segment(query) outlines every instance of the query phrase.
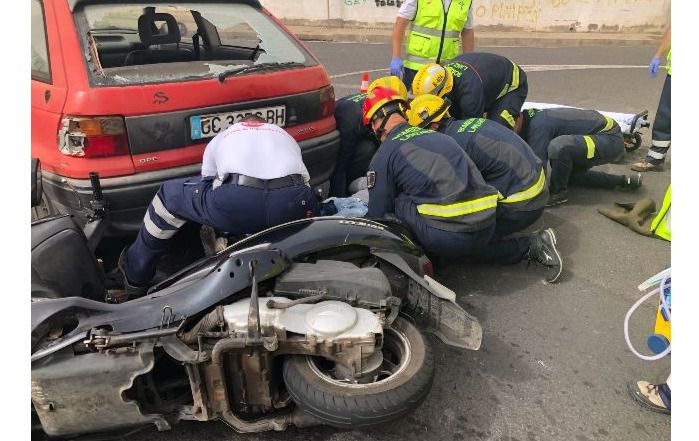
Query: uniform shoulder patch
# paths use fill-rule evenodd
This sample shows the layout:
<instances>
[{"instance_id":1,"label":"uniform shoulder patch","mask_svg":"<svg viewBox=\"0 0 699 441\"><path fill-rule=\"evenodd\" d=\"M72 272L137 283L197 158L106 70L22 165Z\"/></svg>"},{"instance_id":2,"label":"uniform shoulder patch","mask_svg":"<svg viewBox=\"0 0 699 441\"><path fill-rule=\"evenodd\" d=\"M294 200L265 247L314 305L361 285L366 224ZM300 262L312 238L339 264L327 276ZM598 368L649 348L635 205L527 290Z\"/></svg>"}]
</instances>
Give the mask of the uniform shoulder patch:
<instances>
[{"instance_id":1,"label":"uniform shoulder patch","mask_svg":"<svg viewBox=\"0 0 699 441\"><path fill-rule=\"evenodd\" d=\"M368 171L367 174L367 188L370 189L374 187L376 182L376 172L374 171Z\"/></svg>"}]
</instances>

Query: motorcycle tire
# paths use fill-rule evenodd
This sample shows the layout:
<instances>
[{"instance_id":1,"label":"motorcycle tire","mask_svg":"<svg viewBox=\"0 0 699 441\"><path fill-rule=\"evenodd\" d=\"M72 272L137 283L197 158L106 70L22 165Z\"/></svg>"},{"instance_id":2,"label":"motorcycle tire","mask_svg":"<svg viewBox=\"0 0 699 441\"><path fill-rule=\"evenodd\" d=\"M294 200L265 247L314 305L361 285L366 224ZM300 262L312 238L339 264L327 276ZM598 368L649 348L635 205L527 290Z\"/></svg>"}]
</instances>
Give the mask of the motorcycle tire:
<instances>
[{"instance_id":1,"label":"motorcycle tire","mask_svg":"<svg viewBox=\"0 0 699 441\"><path fill-rule=\"evenodd\" d=\"M389 352L395 361L395 354L406 348L407 356L401 355L395 371L386 377L375 382L366 384L352 384L335 380L318 368L317 357L305 356L291 356L286 358L283 371L284 380L288 391L293 401L303 410L324 424L338 428L365 428L381 424L400 418L417 408L425 399L431 388L434 376L435 366L433 355L424 337L417 328L405 319L398 317L391 326L384 331L384 342L383 349L385 360Z\"/></svg>"}]
</instances>

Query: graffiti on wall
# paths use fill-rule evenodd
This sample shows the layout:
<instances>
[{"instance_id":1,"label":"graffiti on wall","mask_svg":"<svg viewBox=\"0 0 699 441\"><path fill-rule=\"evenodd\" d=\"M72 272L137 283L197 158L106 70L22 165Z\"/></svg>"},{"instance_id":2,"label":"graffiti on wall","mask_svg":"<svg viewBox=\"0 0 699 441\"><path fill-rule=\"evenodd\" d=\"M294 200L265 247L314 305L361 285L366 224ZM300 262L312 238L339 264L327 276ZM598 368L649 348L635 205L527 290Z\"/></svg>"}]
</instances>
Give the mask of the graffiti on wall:
<instances>
[{"instance_id":1,"label":"graffiti on wall","mask_svg":"<svg viewBox=\"0 0 699 441\"><path fill-rule=\"evenodd\" d=\"M374 0L376 7L400 7L403 2L402 0ZM349 6L360 6L365 4L368 0L344 0L344 5Z\"/></svg>"},{"instance_id":2,"label":"graffiti on wall","mask_svg":"<svg viewBox=\"0 0 699 441\"><path fill-rule=\"evenodd\" d=\"M481 2L476 6L473 12L476 18L486 18L496 20L503 22L516 22L536 27L538 23L542 8L540 0L491 0L488 2Z\"/></svg>"}]
</instances>

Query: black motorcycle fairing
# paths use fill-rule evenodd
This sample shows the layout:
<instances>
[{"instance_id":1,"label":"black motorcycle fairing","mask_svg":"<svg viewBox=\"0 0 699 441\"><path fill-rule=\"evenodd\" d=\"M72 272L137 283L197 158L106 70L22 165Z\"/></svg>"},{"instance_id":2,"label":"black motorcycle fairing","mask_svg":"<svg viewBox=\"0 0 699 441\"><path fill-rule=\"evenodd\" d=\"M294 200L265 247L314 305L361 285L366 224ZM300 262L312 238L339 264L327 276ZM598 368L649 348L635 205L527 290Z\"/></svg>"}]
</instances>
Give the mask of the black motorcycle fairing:
<instances>
[{"instance_id":1,"label":"black motorcycle fairing","mask_svg":"<svg viewBox=\"0 0 699 441\"><path fill-rule=\"evenodd\" d=\"M293 221L267 229L236 242L217 255L198 261L156 285L152 290L160 290L179 282L184 278L188 278L213 265L221 256L242 249L267 243L273 248L280 249L290 261L296 261L299 257L326 250L354 246L363 246L370 250L386 251L400 255L415 271L420 272L419 263L424 253L401 229L370 220L358 218L328 217L320 217Z\"/></svg>"},{"instance_id":2,"label":"black motorcycle fairing","mask_svg":"<svg viewBox=\"0 0 699 441\"><path fill-rule=\"evenodd\" d=\"M281 274L288 267L289 263L278 249L270 249L266 247L255 247L216 256L217 264L213 266L208 274L189 283L177 284L144 297L120 304L107 304L77 297L32 302L32 340L37 340L43 336L35 335L46 328L45 324L57 319L61 321L66 317L77 323L74 329L32 354L32 362L84 338L93 327L110 326L112 331L126 333L173 326L186 318L197 314L221 302L232 295L251 286L250 265L251 260L257 260L256 278L259 283Z\"/></svg>"}]
</instances>

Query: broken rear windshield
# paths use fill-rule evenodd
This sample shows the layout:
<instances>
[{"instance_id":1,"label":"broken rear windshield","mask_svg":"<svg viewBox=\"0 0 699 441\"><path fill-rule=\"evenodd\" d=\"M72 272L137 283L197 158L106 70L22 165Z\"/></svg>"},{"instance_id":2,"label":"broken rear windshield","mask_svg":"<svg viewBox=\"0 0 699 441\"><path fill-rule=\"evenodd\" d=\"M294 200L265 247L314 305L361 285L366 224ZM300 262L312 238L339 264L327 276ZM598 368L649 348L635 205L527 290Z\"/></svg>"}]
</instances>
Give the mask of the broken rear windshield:
<instances>
[{"instance_id":1,"label":"broken rear windshield","mask_svg":"<svg viewBox=\"0 0 699 441\"><path fill-rule=\"evenodd\" d=\"M92 83L96 85L122 85L170 82L211 78L232 70L237 74L304 65L309 66L315 64L305 51L262 12L246 4L206 3L126 3L88 4L74 12L77 27L81 34ZM244 69L251 66L260 66L255 69Z\"/></svg>"}]
</instances>

